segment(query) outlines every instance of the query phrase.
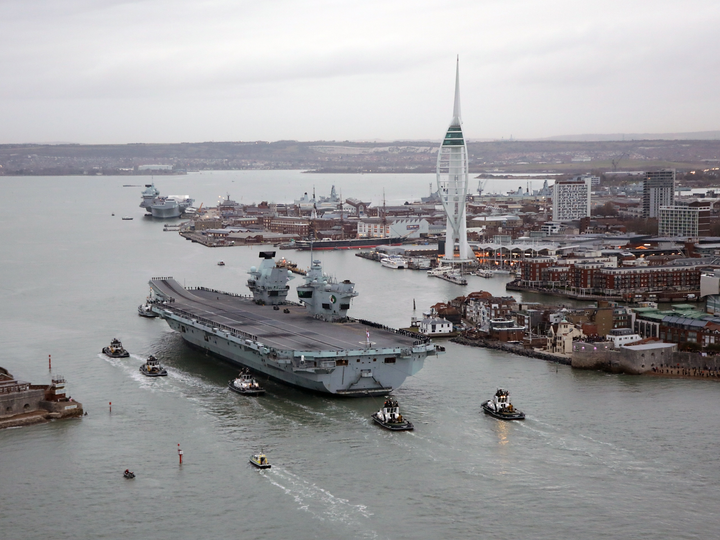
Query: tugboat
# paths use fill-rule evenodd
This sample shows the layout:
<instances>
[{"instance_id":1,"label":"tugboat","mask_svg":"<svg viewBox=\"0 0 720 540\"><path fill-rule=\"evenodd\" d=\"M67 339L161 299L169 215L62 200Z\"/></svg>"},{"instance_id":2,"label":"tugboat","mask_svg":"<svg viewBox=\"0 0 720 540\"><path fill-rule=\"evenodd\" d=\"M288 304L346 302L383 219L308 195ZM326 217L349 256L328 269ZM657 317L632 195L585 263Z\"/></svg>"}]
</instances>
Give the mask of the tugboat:
<instances>
[{"instance_id":1,"label":"tugboat","mask_svg":"<svg viewBox=\"0 0 720 540\"><path fill-rule=\"evenodd\" d=\"M261 452L262 453L252 455L249 460L249 462L258 468L263 469L267 469L272 468L265 454Z\"/></svg>"},{"instance_id":2,"label":"tugboat","mask_svg":"<svg viewBox=\"0 0 720 540\"><path fill-rule=\"evenodd\" d=\"M378 424L387 429L394 431L414 430L414 426L412 423L404 419L399 410L398 402L391 398L387 398L382 409L372 415L373 420Z\"/></svg>"},{"instance_id":3,"label":"tugboat","mask_svg":"<svg viewBox=\"0 0 720 540\"><path fill-rule=\"evenodd\" d=\"M129 479L133 479L135 478L135 474L127 469L126 469L123 474L124 478Z\"/></svg>"},{"instance_id":4,"label":"tugboat","mask_svg":"<svg viewBox=\"0 0 720 540\"><path fill-rule=\"evenodd\" d=\"M145 364L144 364L138 369L142 374L149 377L168 376L167 370L161 366L159 362L155 357L151 355L148 358Z\"/></svg>"},{"instance_id":5,"label":"tugboat","mask_svg":"<svg viewBox=\"0 0 720 540\"><path fill-rule=\"evenodd\" d=\"M243 369L234 380L230 381L228 385L229 389L239 394L257 396L265 393L265 389L260 386L247 369Z\"/></svg>"},{"instance_id":6,"label":"tugboat","mask_svg":"<svg viewBox=\"0 0 720 540\"><path fill-rule=\"evenodd\" d=\"M117 339L113 338L109 347L105 347L102 349L102 353L112 358L121 358L130 357L129 352L124 349L121 342Z\"/></svg>"},{"instance_id":7,"label":"tugboat","mask_svg":"<svg viewBox=\"0 0 720 540\"><path fill-rule=\"evenodd\" d=\"M152 311L149 303L145 303L138 306L138 315L144 317L149 318L153 318L157 317L157 314Z\"/></svg>"},{"instance_id":8,"label":"tugboat","mask_svg":"<svg viewBox=\"0 0 720 540\"><path fill-rule=\"evenodd\" d=\"M510 402L509 391L501 389L498 389L492 400L485 401L482 405L482 407L485 413L502 420L521 420L525 419L525 415L522 411L516 410Z\"/></svg>"}]
</instances>

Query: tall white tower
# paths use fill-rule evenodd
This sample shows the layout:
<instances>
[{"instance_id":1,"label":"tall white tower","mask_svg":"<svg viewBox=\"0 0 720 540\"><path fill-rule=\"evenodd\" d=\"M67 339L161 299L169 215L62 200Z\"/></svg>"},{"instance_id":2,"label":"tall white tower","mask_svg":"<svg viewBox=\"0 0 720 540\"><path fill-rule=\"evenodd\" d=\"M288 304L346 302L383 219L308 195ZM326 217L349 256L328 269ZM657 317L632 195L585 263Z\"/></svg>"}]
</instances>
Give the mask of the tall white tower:
<instances>
[{"instance_id":1,"label":"tall white tower","mask_svg":"<svg viewBox=\"0 0 720 540\"><path fill-rule=\"evenodd\" d=\"M461 127L460 97L459 88L459 58L457 59L456 78L453 118L438 152L437 169L437 183L440 197L447 217L445 255L443 261L448 262L466 262L470 260L469 256L471 252L467 241L466 222L466 199L468 187L468 155ZM456 241L459 246L459 260L454 258L454 248Z\"/></svg>"}]
</instances>

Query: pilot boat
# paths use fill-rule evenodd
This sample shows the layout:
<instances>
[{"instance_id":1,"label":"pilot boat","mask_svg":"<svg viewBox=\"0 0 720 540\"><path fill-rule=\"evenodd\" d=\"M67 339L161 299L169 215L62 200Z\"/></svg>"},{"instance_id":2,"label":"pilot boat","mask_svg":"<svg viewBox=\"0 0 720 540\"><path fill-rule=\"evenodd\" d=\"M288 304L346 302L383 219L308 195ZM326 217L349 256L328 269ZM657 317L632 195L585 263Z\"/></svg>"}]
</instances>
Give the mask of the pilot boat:
<instances>
[{"instance_id":1,"label":"pilot boat","mask_svg":"<svg viewBox=\"0 0 720 540\"><path fill-rule=\"evenodd\" d=\"M265 389L260 386L247 369L245 369L239 373L237 377L228 384L230 390L240 394L257 396L265 393Z\"/></svg>"},{"instance_id":2,"label":"pilot boat","mask_svg":"<svg viewBox=\"0 0 720 540\"><path fill-rule=\"evenodd\" d=\"M159 362L155 357L151 355L148 358L145 364L142 365L139 369L142 374L146 376L151 377L167 376L168 374L166 369L161 366Z\"/></svg>"},{"instance_id":3,"label":"pilot boat","mask_svg":"<svg viewBox=\"0 0 720 540\"><path fill-rule=\"evenodd\" d=\"M122 358L129 357L129 352L124 349L121 342L118 339L114 338L111 342L110 346L102 348L102 353L112 358Z\"/></svg>"},{"instance_id":4,"label":"pilot boat","mask_svg":"<svg viewBox=\"0 0 720 540\"><path fill-rule=\"evenodd\" d=\"M266 469L271 468L271 466L265 454L261 452L262 453L255 454L250 457L249 462L258 468L262 469Z\"/></svg>"},{"instance_id":5,"label":"pilot boat","mask_svg":"<svg viewBox=\"0 0 720 540\"><path fill-rule=\"evenodd\" d=\"M525 414L521 411L517 410L510 402L509 391L501 389L498 389L496 393L491 400L486 401L482 405L484 412L496 418L506 420L521 420L525 419Z\"/></svg>"},{"instance_id":6,"label":"pilot boat","mask_svg":"<svg viewBox=\"0 0 720 540\"><path fill-rule=\"evenodd\" d=\"M398 431L413 430L415 425L403 418L399 411L398 401L388 397L385 401L382 409L372 415L373 420L378 424L387 429L394 431Z\"/></svg>"}]
</instances>

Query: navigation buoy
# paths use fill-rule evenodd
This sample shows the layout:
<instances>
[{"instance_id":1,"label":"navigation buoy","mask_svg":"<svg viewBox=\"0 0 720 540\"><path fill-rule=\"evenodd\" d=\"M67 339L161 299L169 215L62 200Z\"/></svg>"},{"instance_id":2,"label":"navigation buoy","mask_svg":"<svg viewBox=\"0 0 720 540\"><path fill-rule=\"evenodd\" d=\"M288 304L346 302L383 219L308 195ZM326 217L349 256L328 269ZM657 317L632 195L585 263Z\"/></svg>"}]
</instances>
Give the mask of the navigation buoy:
<instances>
[{"instance_id":1,"label":"navigation buoy","mask_svg":"<svg viewBox=\"0 0 720 540\"><path fill-rule=\"evenodd\" d=\"M109 402L109 409L111 413L112 410L112 402Z\"/></svg>"},{"instance_id":2,"label":"navigation buoy","mask_svg":"<svg viewBox=\"0 0 720 540\"><path fill-rule=\"evenodd\" d=\"M52 368L51 365L51 355L48 355L48 360L49 370L50 372Z\"/></svg>"},{"instance_id":3,"label":"navigation buoy","mask_svg":"<svg viewBox=\"0 0 720 540\"><path fill-rule=\"evenodd\" d=\"M178 450L179 460L179 464L182 465L183 457L183 452L180 448L180 444L178 442Z\"/></svg>"}]
</instances>

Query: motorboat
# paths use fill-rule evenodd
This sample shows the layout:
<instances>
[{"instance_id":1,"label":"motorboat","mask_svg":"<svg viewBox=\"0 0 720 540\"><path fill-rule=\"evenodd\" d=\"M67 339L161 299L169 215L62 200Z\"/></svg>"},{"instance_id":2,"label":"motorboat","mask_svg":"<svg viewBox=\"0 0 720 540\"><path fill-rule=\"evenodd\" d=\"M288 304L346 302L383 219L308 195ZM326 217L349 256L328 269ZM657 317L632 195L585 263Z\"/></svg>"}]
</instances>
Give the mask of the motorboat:
<instances>
[{"instance_id":1,"label":"motorboat","mask_svg":"<svg viewBox=\"0 0 720 540\"><path fill-rule=\"evenodd\" d=\"M260 386L247 369L241 371L235 379L229 382L228 386L230 390L240 394L257 396L265 393L265 389Z\"/></svg>"},{"instance_id":2,"label":"motorboat","mask_svg":"<svg viewBox=\"0 0 720 540\"><path fill-rule=\"evenodd\" d=\"M112 339L110 346L102 348L102 353L112 358L124 358L130 356L128 351L126 351L119 340L115 338Z\"/></svg>"},{"instance_id":3,"label":"motorboat","mask_svg":"<svg viewBox=\"0 0 720 540\"><path fill-rule=\"evenodd\" d=\"M498 389L492 399L485 402L482 405L484 412L496 418L506 420L521 420L525 419L525 413L514 408L510 401L508 390Z\"/></svg>"},{"instance_id":4,"label":"motorboat","mask_svg":"<svg viewBox=\"0 0 720 540\"><path fill-rule=\"evenodd\" d=\"M405 269L408 263L402 256L394 255L383 257L380 261L382 266L393 269Z\"/></svg>"},{"instance_id":5,"label":"motorboat","mask_svg":"<svg viewBox=\"0 0 720 540\"><path fill-rule=\"evenodd\" d=\"M427 271L428 276L438 277L453 271L453 265L441 265Z\"/></svg>"},{"instance_id":6,"label":"motorboat","mask_svg":"<svg viewBox=\"0 0 720 540\"><path fill-rule=\"evenodd\" d=\"M135 478L135 474L132 472L126 469L123 474L124 478L129 479L133 479Z\"/></svg>"},{"instance_id":7,"label":"motorboat","mask_svg":"<svg viewBox=\"0 0 720 540\"><path fill-rule=\"evenodd\" d=\"M219 266L225 266L225 265L224 261L220 260L222 261L218 261L217 264Z\"/></svg>"},{"instance_id":8,"label":"motorboat","mask_svg":"<svg viewBox=\"0 0 720 540\"><path fill-rule=\"evenodd\" d=\"M167 376L168 374L167 370L162 367L160 363L154 356L150 355L147 360L146 363L140 366L139 370L144 376L152 377Z\"/></svg>"},{"instance_id":9,"label":"motorboat","mask_svg":"<svg viewBox=\"0 0 720 540\"><path fill-rule=\"evenodd\" d=\"M399 431L414 430L414 425L408 421L400 414L397 400L388 397L385 401L382 409L372 415L373 420L378 424L387 429L394 431Z\"/></svg>"},{"instance_id":10,"label":"motorboat","mask_svg":"<svg viewBox=\"0 0 720 540\"><path fill-rule=\"evenodd\" d=\"M487 278L491 278L495 275L493 271L482 269L478 269L475 274L480 277Z\"/></svg>"},{"instance_id":11,"label":"motorboat","mask_svg":"<svg viewBox=\"0 0 720 540\"><path fill-rule=\"evenodd\" d=\"M268 460L265 454L261 452L262 453L254 454L250 457L249 462L258 468L263 469L268 469L272 467Z\"/></svg>"},{"instance_id":12,"label":"motorboat","mask_svg":"<svg viewBox=\"0 0 720 540\"><path fill-rule=\"evenodd\" d=\"M121 219L127 221L132 220L135 218L128 216L124 216L126 217L122 217Z\"/></svg>"}]
</instances>

